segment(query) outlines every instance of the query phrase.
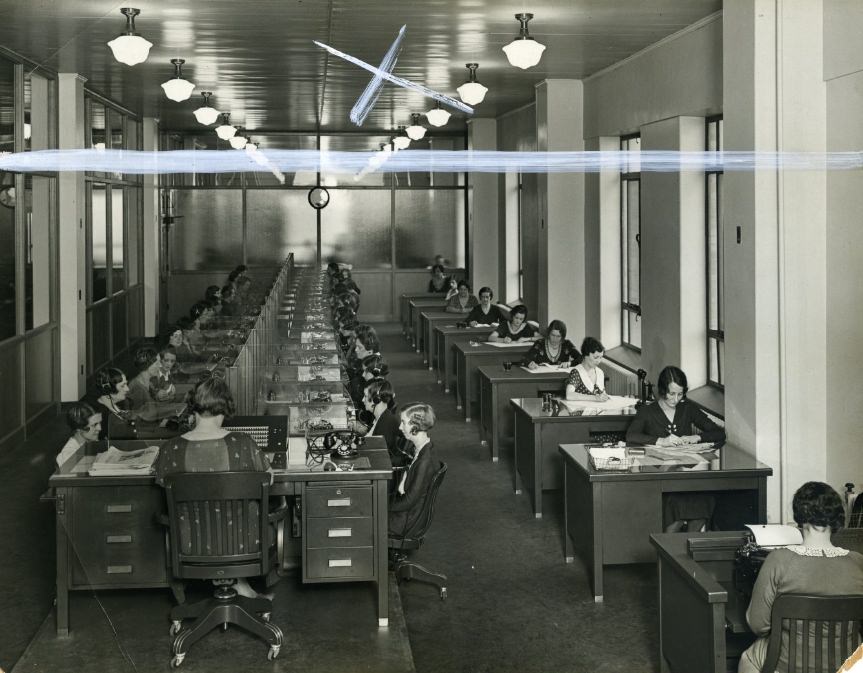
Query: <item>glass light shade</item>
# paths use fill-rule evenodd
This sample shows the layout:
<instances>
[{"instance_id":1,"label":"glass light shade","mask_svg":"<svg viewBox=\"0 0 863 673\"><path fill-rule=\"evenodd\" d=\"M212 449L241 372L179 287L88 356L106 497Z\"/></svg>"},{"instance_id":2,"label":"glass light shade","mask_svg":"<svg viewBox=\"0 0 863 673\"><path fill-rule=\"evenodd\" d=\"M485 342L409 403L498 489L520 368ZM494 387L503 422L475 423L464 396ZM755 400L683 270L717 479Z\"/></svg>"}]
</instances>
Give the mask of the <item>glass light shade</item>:
<instances>
[{"instance_id":1,"label":"glass light shade","mask_svg":"<svg viewBox=\"0 0 863 673\"><path fill-rule=\"evenodd\" d=\"M417 124L409 126L406 129L407 136L412 140L421 140L425 136L426 132L426 128Z\"/></svg>"},{"instance_id":2,"label":"glass light shade","mask_svg":"<svg viewBox=\"0 0 863 673\"><path fill-rule=\"evenodd\" d=\"M219 112L214 108L207 106L202 106L194 111L194 115L197 121L203 125L209 125L214 123L219 118Z\"/></svg>"},{"instance_id":3,"label":"glass light shade","mask_svg":"<svg viewBox=\"0 0 863 673\"><path fill-rule=\"evenodd\" d=\"M175 78L162 83L161 85L167 97L172 100L177 102L181 102L189 99L195 87L194 84L181 78Z\"/></svg>"},{"instance_id":4,"label":"glass light shade","mask_svg":"<svg viewBox=\"0 0 863 673\"><path fill-rule=\"evenodd\" d=\"M215 128L216 133L220 139L224 140L228 140L232 139L235 135L237 131L235 127L228 124L224 124L219 126Z\"/></svg>"},{"instance_id":5,"label":"glass light shade","mask_svg":"<svg viewBox=\"0 0 863 673\"><path fill-rule=\"evenodd\" d=\"M247 139L243 136L239 135L235 135L229 139L232 148L237 149L243 149L247 143Z\"/></svg>"},{"instance_id":6,"label":"glass light shade","mask_svg":"<svg viewBox=\"0 0 863 673\"><path fill-rule=\"evenodd\" d=\"M436 127L443 127L449 120L451 113L444 109L438 107L426 112L426 116L430 124Z\"/></svg>"},{"instance_id":7,"label":"glass light shade","mask_svg":"<svg viewBox=\"0 0 863 673\"><path fill-rule=\"evenodd\" d=\"M518 37L510 43L502 48L505 53L510 64L523 69L527 69L538 64L545 49L545 45L538 43L534 39Z\"/></svg>"},{"instance_id":8,"label":"glass light shade","mask_svg":"<svg viewBox=\"0 0 863 673\"><path fill-rule=\"evenodd\" d=\"M393 143L396 149L401 150L405 149L409 146L411 141L409 137L405 136L397 136L393 138Z\"/></svg>"},{"instance_id":9,"label":"glass light shade","mask_svg":"<svg viewBox=\"0 0 863 673\"><path fill-rule=\"evenodd\" d=\"M107 45L111 48L114 58L118 61L127 65L132 66L144 62L148 57L149 51L153 44L139 35L131 35L123 34L108 42Z\"/></svg>"},{"instance_id":10,"label":"glass light shade","mask_svg":"<svg viewBox=\"0 0 863 673\"><path fill-rule=\"evenodd\" d=\"M466 82L456 89L463 102L469 105L475 105L482 102L488 90L488 88L477 82Z\"/></svg>"},{"instance_id":11,"label":"glass light shade","mask_svg":"<svg viewBox=\"0 0 863 673\"><path fill-rule=\"evenodd\" d=\"M246 153L251 154L252 154L257 150L257 146L258 145L253 142L250 141L245 144L244 150L245 148Z\"/></svg>"}]
</instances>

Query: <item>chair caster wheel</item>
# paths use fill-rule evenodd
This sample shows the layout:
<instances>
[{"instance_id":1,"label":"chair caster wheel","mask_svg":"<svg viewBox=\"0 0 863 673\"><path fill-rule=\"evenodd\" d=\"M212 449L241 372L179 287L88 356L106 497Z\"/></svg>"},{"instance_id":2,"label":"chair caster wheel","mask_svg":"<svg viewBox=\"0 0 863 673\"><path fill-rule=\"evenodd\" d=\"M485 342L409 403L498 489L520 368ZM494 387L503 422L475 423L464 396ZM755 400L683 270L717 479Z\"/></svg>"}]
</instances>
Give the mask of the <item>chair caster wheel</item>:
<instances>
[{"instance_id":1,"label":"chair caster wheel","mask_svg":"<svg viewBox=\"0 0 863 673\"><path fill-rule=\"evenodd\" d=\"M185 657L185 654L175 654L171 661L171 667L178 668L182 663Z\"/></svg>"},{"instance_id":2,"label":"chair caster wheel","mask_svg":"<svg viewBox=\"0 0 863 673\"><path fill-rule=\"evenodd\" d=\"M169 630L169 635L173 636L177 635L182 629L182 622L179 620L173 620Z\"/></svg>"},{"instance_id":3,"label":"chair caster wheel","mask_svg":"<svg viewBox=\"0 0 863 673\"><path fill-rule=\"evenodd\" d=\"M275 659L278 655L280 651L281 645L272 645L269 650L267 654L267 659L271 661Z\"/></svg>"},{"instance_id":4,"label":"chair caster wheel","mask_svg":"<svg viewBox=\"0 0 863 673\"><path fill-rule=\"evenodd\" d=\"M261 617L264 622L269 622L271 617L271 613L270 612L266 612L261 614Z\"/></svg>"},{"instance_id":5,"label":"chair caster wheel","mask_svg":"<svg viewBox=\"0 0 863 673\"><path fill-rule=\"evenodd\" d=\"M442 601L446 599L447 597L447 590L444 586L442 589L441 587L439 594Z\"/></svg>"}]
</instances>

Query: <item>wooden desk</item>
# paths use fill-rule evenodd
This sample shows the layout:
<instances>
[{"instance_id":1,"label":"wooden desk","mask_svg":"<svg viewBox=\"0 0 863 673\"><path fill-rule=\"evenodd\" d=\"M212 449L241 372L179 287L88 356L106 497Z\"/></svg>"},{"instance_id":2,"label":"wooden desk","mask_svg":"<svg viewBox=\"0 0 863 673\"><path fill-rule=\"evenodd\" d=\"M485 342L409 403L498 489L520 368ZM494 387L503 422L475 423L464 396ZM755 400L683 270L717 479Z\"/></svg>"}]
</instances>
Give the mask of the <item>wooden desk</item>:
<instances>
[{"instance_id":1,"label":"wooden desk","mask_svg":"<svg viewBox=\"0 0 863 673\"><path fill-rule=\"evenodd\" d=\"M520 362L532 345L532 342L501 348L482 342L474 346L469 342L453 343L452 348L455 360L457 409L464 409L465 421L470 423L472 411L471 404L479 401L479 385L476 371L479 367L487 365L492 366L497 365L502 367L502 363L506 361Z\"/></svg>"},{"instance_id":2,"label":"wooden desk","mask_svg":"<svg viewBox=\"0 0 863 673\"><path fill-rule=\"evenodd\" d=\"M169 586L170 572L165 546L165 531L154 520L155 513L165 513L164 493L151 476L93 477L86 474L55 473L49 480L49 490L55 503L57 559L56 576L56 627L58 635L69 635L69 591L128 588L163 588ZM271 494L297 497L302 515L302 579L304 583L371 581L377 584L378 621L380 626L388 626L387 522L388 518L387 484L392 468L383 438L369 437L361 454L369 458L371 469L346 472L311 471L292 467L275 472ZM348 528L357 531L351 537L329 538L328 525L341 529ZM113 442L124 450L145 447L152 441ZM77 464L74 456L67 464Z\"/></svg>"},{"instance_id":3,"label":"wooden desk","mask_svg":"<svg viewBox=\"0 0 863 673\"><path fill-rule=\"evenodd\" d=\"M428 370L431 371L435 368L433 361L436 356L434 326L441 324L451 324L454 326L457 321L463 320L463 317L458 314L448 313L436 308L429 310L424 310L420 311L420 329L423 336L423 362L428 365Z\"/></svg>"},{"instance_id":4,"label":"wooden desk","mask_svg":"<svg viewBox=\"0 0 863 673\"><path fill-rule=\"evenodd\" d=\"M420 313L424 310L433 310L440 313L446 305L446 301L443 294L439 294L437 297L433 297L418 299L411 299L409 302L409 316L412 340L412 344L416 352L420 354L422 345L423 335L420 328Z\"/></svg>"},{"instance_id":5,"label":"wooden desk","mask_svg":"<svg viewBox=\"0 0 863 673\"><path fill-rule=\"evenodd\" d=\"M676 492L711 492L717 496L717 509L726 508L737 513L738 522L734 528L742 528L744 523L766 523L766 482L773 470L737 447L726 445L719 450L719 456L702 471L667 466L663 468L633 467L631 471L598 471L590 463L587 448L581 444L565 444L558 447L564 459L564 541L566 563L572 562L576 554L586 566L596 602L603 602L603 566L611 565L652 562L655 557L648 535L663 532L663 495Z\"/></svg>"},{"instance_id":6,"label":"wooden desk","mask_svg":"<svg viewBox=\"0 0 863 673\"><path fill-rule=\"evenodd\" d=\"M536 519L542 517L542 490L557 490L563 486L563 464L557 446L566 443L588 443L595 440L594 436L599 433L625 432L635 415L635 407L614 413L591 415L572 414L563 407L557 417L550 411L543 411L541 398L517 398L509 401L514 413L514 445L513 480L515 493L520 494L523 486L528 490Z\"/></svg>"},{"instance_id":7,"label":"wooden desk","mask_svg":"<svg viewBox=\"0 0 863 673\"><path fill-rule=\"evenodd\" d=\"M510 371L505 371L502 366L491 365L478 368L480 400L479 408L480 418L480 436L483 444L489 443L493 462L498 462L501 446L511 442L514 435L514 413L509 399L525 397L538 397L544 392L554 391L558 393L562 392L569 373L561 372L532 374L515 364Z\"/></svg>"},{"instance_id":8,"label":"wooden desk","mask_svg":"<svg viewBox=\"0 0 863 673\"><path fill-rule=\"evenodd\" d=\"M409 338L412 325L409 302L413 299L425 299L446 296L441 293L415 292L411 293L404 293L400 295L400 310L399 317L402 324L403 334Z\"/></svg>"},{"instance_id":9,"label":"wooden desk","mask_svg":"<svg viewBox=\"0 0 863 673\"><path fill-rule=\"evenodd\" d=\"M435 335L434 342L437 350L436 361L438 384L443 384L445 393L449 393L451 388L455 386L456 377L453 344L474 341L485 343L489 335L495 328L491 327L469 327L459 328L452 324L439 324L435 326L433 331Z\"/></svg>"}]
</instances>

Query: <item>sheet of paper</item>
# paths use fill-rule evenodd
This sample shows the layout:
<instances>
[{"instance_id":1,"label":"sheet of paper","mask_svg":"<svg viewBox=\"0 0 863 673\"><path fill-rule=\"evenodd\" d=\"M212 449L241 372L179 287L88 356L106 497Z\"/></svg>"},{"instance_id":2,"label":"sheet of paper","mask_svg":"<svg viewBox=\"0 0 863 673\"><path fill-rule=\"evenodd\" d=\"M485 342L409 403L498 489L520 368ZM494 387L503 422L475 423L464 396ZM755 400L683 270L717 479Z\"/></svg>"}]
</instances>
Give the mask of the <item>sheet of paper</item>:
<instances>
[{"instance_id":1,"label":"sheet of paper","mask_svg":"<svg viewBox=\"0 0 863 673\"><path fill-rule=\"evenodd\" d=\"M497 341L499 342L492 342L488 341L490 342L486 342L487 345L499 348L509 348L529 346L531 342L512 342L508 343Z\"/></svg>"},{"instance_id":2,"label":"sheet of paper","mask_svg":"<svg viewBox=\"0 0 863 673\"><path fill-rule=\"evenodd\" d=\"M600 412L614 410L619 410L635 406L637 399L629 397L610 395L608 400L603 402L595 401L562 400L563 404L571 411L590 409L596 409Z\"/></svg>"},{"instance_id":3,"label":"sheet of paper","mask_svg":"<svg viewBox=\"0 0 863 673\"><path fill-rule=\"evenodd\" d=\"M574 367L567 366L565 367L560 367L556 365L542 364L533 369L529 369L531 368L523 366L520 368L529 373L534 374L563 373L570 373Z\"/></svg>"},{"instance_id":4,"label":"sheet of paper","mask_svg":"<svg viewBox=\"0 0 863 673\"><path fill-rule=\"evenodd\" d=\"M782 524L745 524L751 530L758 545L766 547L775 547L802 544L802 535L799 529L793 526Z\"/></svg>"}]
</instances>

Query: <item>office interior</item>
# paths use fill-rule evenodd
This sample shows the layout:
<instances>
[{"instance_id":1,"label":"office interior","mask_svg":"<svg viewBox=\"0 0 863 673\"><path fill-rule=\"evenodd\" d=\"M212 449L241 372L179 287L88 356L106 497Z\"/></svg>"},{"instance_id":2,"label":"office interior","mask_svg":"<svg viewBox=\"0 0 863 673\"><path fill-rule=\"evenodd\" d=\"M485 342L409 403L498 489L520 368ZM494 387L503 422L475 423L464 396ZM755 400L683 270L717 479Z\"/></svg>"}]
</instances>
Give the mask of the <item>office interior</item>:
<instances>
[{"instance_id":1,"label":"office interior","mask_svg":"<svg viewBox=\"0 0 863 673\"><path fill-rule=\"evenodd\" d=\"M1 173L0 198L0 458L22 498L5 508L9 572L27 571L19 592L4 588L27 617L5 616L19 633L0 665L12 670L50 613L54 521L38 498L64 436L61 406L83 398L95 372L112 362L128 364L137 345L160 334L239 262L254 275L268 278L289 252L301 266L330 256L350 263L362 293L362 319L378 325L396 364L393 380L444 410L437 442L466 464L447 494L452 530L437 524L426 553L463 582L485 562L501 569L500 579L482 586L500 597L476 608L487 619L473 643L441 626L454 616L418 587L400 587L415 670L548 670L541 656L524 662L511 642L527 634L557 670L598 670L585 662L609 661L608 670L657 670L655 570L638 566L611 575L623 602L594 606L580 571L558 562L561 515L558 496L546 494L550 516L537 523L480 453L475 428L467 427L432 381L417 380L422 368L396 331L401 294L424 288L432 258L440 253L476 287L491 286L499 302L524 301L540 326L562 318L574 342L589 334L605 343L607 359L631 371L645 369L652 381L667 363L687 371L691 399L724 424L729 441L774 470L767 482L767 521L791 521L790 498L799 484L816 478L841 491L860 474L856 413L863 405L863 383L858 364L863 236L856 219L863 202L860 171L764 166L755 169L652 171L635 161L624 170L554 173L370 172L362 177L296 172L279 179L270 172L146 174L51 170ZM47 4L8 0L0 4L0 151L19 153L46 149L233 150L192 116L204 92L265 153L267 149L377 151L419 112L428 134L412 150L756 152L768 156L857 152L861 145L863 7L851 0L538 0L533 5L447 0L394 5L376 0L285 3L266 0L237 4L194 1L141 3L135 29L154 43L147 62L132 67L119 64L105 45L126 26L117 4L88 0ZM465 63L479 63L476 76L489 90L472 115L455 110L442 128L424 123L432 101L416 91L386 83L362 127L348 117L372 74L315 46L315 39L377 66L404 24L407 28L394 73L452 97L469 75ZM584 661L565 630L526 627L503 609L542 615L531 589L555 596L563 624L617 625L619 639L638 643L636 662L610 645L586 644ZM522 70L509 64L501 49L519 32L515 14L531 11L530 35L547 47L538 66ZM173 58L184 58L183 75L196 84L193 96L181 104L166 99L159 85L174 74ZM529 550L542 577L535 588L518 570L520 544L550 545L554 559ZM484 550L495 544L497 517L514 519L502 528L525 535L505 555ZM456 513L461 507L483 514L481 537L466 536ZM306 196L315 185L327 186L332 201L318 219ZM153 600L130 592L119 603ZM599 627L584 632L600 640Z\"/></svg>"}]
</instances>

